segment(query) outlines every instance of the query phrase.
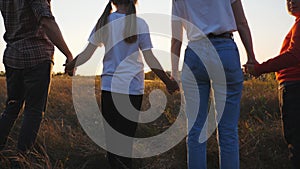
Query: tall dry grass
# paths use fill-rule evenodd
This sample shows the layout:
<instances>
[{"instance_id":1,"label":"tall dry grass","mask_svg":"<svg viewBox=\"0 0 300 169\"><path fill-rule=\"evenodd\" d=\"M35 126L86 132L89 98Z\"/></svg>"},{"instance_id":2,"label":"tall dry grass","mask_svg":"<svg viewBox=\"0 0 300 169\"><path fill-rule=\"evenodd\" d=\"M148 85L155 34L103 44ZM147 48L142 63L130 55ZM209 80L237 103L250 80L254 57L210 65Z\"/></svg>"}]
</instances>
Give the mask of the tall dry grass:
<instances>
[{"instance_id":1,"label":"tall dry grass","mask_svg":"<svg viewBox=\"0 0 300 169\"><path fill-rule=\"evenodd\" d=\"M11 133L6 149L0 153L0 169L8 169L12 166L18 165L22 168L31 169L110 169L105 158L105 151L90 140L79 124L72 102L72 82L71 78L62 76L55 76L52 81L47 110L38 135L37 143L32 152L27 155L18 154L15 149L18 131L20 126L21 118L18 119L14 128ZM277 98L277 85L274 79L263 80L251 79L245 82L241 105L241 112L239 125L241 169L289 169L289 163L287 157L287 149L281 134L281 130L280 117ZM186 151L185 140L182 140L179 144L169 151L154 157L134 160L134 165L136 169L186 169ZM155 121L147 124L140 124L136 136L143 137L153 136L166 130L176 119L180 106L180 94L176 94L172 96L167 95L168 103L164 114ZM208 141L208 168L213 169L218 169L218 149L214 135ZM158 81L146 81L146 93L143 104L143 110L149 108L148 93L156 88L163 89L164 87L162 83ZM0 112L4 110L6 96L5 85L5 80L2 76L0 79ZM99 101L100 95L99 78L96 78L95 85L96 95ZM87 78L82 78L83 86ZM85 91L82 91L82 97L89 97L84 95Z\"/></svg>"}]
</instances>

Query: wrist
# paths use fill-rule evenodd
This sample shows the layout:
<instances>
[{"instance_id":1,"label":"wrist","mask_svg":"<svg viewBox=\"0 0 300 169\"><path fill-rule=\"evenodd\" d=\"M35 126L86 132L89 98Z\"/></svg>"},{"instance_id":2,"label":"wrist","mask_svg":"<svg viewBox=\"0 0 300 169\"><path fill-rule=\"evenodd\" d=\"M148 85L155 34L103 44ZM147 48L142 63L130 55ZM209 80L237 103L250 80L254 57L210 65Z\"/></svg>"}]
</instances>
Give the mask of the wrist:
<instances>
[{"instance_id":1,"label":"wrist","mask_svg":"<svg viewBox=\"0 0 300 169\"><path fill-rule=\"evenodd\" d=\"M73 56L71 52L69 51L64 55L66 56L66 60L70 61L73 60Z\"/></svg>"},{"instance_id":2,"label":"wrist","mask_svg":"<svg viewBox=\"0 0 300 169\"><path fill-rule=\"evenodd\" d=\"M72 61L73 59L73 57L72 56L68 56L67 58L66 56L66 61L65 62L66 64Z\"/></svg>"},{"instance_id":3,"label":"wrist","mask_svg":"<svg viewBox=\"0 0 300 169\"><path fill-rule=\"evenodd\" d=\"M256 59L254 55L248 55L247 58L248 62L252 62L250 63L256 62Z\"/></svg>"},{"instance_id":4,"label":"wrist","mask_svg":"<svg viewBox=\"0 0 300 169\"><path fill-rule=\"evenodd\" d=\"M175 79L175 80L179 80L179 71L177 70L172 70L171 75L171 77Z\"/></svg>"}]
</instances>

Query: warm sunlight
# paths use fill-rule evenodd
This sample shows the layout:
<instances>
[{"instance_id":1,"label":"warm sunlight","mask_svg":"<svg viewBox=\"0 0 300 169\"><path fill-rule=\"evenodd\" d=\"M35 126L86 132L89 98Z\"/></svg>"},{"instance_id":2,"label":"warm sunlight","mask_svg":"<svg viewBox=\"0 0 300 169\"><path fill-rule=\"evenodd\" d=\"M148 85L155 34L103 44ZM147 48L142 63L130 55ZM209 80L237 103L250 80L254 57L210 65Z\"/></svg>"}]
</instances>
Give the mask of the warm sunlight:
<instances>
[{"instance_id":1,"label":"warm sunlight","mask_svg":"<svg viewBox=\"0 0 300 169\"><path fill-rule=\"evenodd\" d=\"M293 17L287 14L285 4L285 2L280 0L266 0L262 1L246 0L242 0L244 8L252 34L257 60L261 62L278 54L283 39L293 22ZM64 35L65 39L74 55L77 55L86 46L89 35L108 1L104 0L90 0L88 4L83 0L77 0L76 2L69 0L60 1L56 0L52 0L52 7L53 13ZM171 0L153 0L149 1L145 0L140 0L137 9L138 14L150 13L159 14L170 15L171 11ZM164 37L160 38L154 35L152 39L155 49L166 52L170 51L170 41ZM64 56L56 49L54 71L59 72L63 71ZM237 34L235 34L235 38L240 50L242 65L246 60L245 51ZM157 56L159 60L163 63L163 67L170 70L170 60L168 56ZM0 58L2 61L2 57L5 46L5 43L1 37L0 42ZM3 21L1 17L0 22L0 34L4 34ZM161 27L170 27L170 23L166 23ZM4 70L3 64L0 64L0 70ZM95 59L94 62L98 62Z\"/></svg>"}]
</instances>

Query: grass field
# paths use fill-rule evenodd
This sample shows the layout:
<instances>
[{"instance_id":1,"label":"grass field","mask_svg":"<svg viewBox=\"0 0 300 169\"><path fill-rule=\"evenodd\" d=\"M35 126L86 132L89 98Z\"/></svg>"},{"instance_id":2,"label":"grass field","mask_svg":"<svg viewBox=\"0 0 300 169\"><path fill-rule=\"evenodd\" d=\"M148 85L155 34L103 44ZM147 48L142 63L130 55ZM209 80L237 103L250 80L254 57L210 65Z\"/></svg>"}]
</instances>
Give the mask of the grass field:
<instances>
[{"instance_id":1,"label":"grass field","mask_svg":"<svg viewBox=\"0 0 300 169\"><path fill-rule=\"evenodd\" d=\"M38 139L34 151L27 156L21 156L16 154L15 149L18 130L20 126L21 118L19 118L11 134L5 150L0 153L0 169L9 169L12 161L17 161L22 167L31 169L109 169L105 156L105 151L94 143L85 133L79 124L74 108L72 100L72 78L61 76L55 76L52 81L50 95L48 101L47 111L44 116L38 136ZM244 82L244 87L241 105L241 113L239 125L241 169L289 169L288 152L281 133L281 126L277 95L277 85L274 79L263 80L252 79ZM186 169L186 149L184 138L179 144L170 150L164 153L154 157L134 160L134 165L136 169ZM155 121L148 124L139 125L137 135L141 137L145 137L158 134L162 132L172 124L176 118L180 103L180 94L176 94L172 96L167 95L168 103L164 114ZM218 149L214 135L208 141L208 169L218 169ZM146 92L143 107L144 110L149 107L148 96L149 91L158 88L163 88L163 84L158 81L146 81ZM3 112L6 98L5 79L0 76L0 112ZM96 96L99 101L99 79L96 79ZM89 78L82 78L82 84L89 80ZM83 93L89 92L82 91L82 97L89 97Z\"/></svg>"}]
</instances>

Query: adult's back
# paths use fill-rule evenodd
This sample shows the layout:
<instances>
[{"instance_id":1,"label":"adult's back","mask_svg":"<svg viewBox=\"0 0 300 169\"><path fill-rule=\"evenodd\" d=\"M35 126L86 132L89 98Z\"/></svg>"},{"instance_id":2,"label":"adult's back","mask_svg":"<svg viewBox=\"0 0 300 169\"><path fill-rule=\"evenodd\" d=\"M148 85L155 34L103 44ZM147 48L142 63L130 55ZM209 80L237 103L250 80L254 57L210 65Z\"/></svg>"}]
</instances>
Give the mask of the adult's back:
<instances>
[{"instance_id":1,"label":"adult's back","mask_svg":"<svg viewBox=\"0 0 300 169\"><path fill-rule=\"evenodd\" d=\"M7 45L3 58L4 64L13 68L26 68L34 66L47 60L53 60L54 46L48 38L40 24L40 20L44 17L54 18L50 10L50 5L47 1L43 0L21 0L15 1L9 0L1 0L0 7L4 22L5 30L4 39Z\"/></svg>"},{"instance_id":2,"label":"adult's back","mask_svg":"<svg viewBox=\"0 0 300 169\"><path fill-rule=\"evenodd\" d=\"M46 106L50 82L53 63L54 45L67 57L67 61L73 60L73 57L66 44L63 38L59 28L53 17L50 7L50 1L44 0L0 0L0 7L4 22L5 30L4 39L7 44L3 58L3 62L5 66L7 87L7 100L5 109L0 118L0 151L4 148L10 131L14 124L24 104L24 114L21 128L19 136L17 149L22 152L27 152L33 145L35 141Z\"/></svg>"}]
</instances>

